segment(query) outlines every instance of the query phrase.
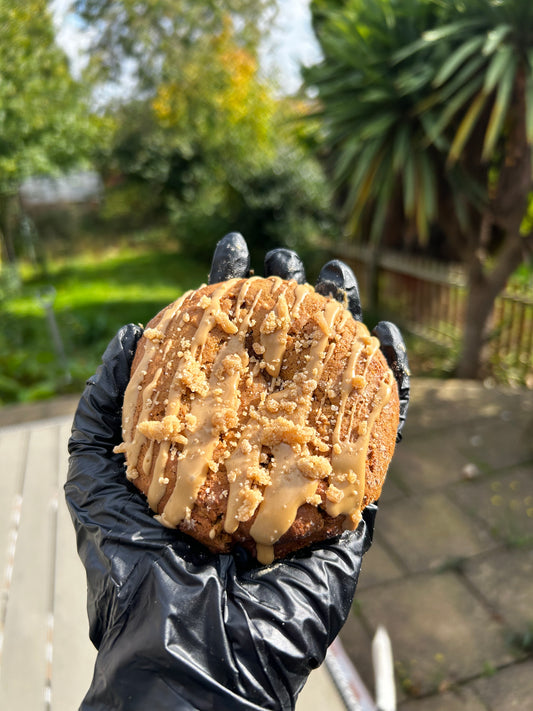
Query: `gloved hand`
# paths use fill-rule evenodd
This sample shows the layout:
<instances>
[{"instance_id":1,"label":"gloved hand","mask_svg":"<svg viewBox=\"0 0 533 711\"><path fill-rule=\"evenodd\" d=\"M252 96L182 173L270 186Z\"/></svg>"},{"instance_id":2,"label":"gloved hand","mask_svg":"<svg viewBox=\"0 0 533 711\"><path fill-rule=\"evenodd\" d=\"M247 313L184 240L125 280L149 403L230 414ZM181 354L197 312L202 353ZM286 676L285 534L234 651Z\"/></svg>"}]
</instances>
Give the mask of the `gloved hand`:
<instances>
[{"instance_id":1,"label":"gloved hand","mask_svg":"<svg viewBox=\"0 0 533 711\"><path fill-rule=\"evenodd\" d=\"M76 413L69 447L70 457L66 496L76 531L79 554L87 570L90 636L98 651L93 682L80 708L84 711L175 711L180 710L238 711L266 709L292 709L310 671L323 661L327 649L345 621L353 599L363 554L371 544L376 505L367 506L358 530L298 552L267 567L261 567L244 552L237 551L232 555L215 555L185 535L163 527L151 516L145 500L124 476L124 457L113 453L113 447L121 441L121 406L141 328L132 325L122 328L107 348L97 373L88 382ZM242 236L232 233L218 243L209 282L249 275L249 253ZM340 262L330 262L321 272L316 289L345 299L358 319L361 313L357 284L352 272ZM401 426L406 416L409 388L405 350L399 332L392 325L380 324L375 333L384 340L385 353L398 379L402 402ZM266 274L305 281L304 268L295 253L280 249L269 253L264 261Z\"/></svg>"}]
</instances>

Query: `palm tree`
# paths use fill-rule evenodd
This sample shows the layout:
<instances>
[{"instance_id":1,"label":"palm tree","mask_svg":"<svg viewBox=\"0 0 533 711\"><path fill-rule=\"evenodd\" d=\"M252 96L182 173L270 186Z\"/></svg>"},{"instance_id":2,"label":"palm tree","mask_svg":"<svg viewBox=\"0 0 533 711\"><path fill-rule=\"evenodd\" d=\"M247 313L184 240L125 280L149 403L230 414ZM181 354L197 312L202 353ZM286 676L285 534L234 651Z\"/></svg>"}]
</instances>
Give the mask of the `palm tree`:
<instances>
[{"instance_id":1,"label":"palm tree","mask_svg":"<svg viewBox=\"0 0 533 711\"><path fill-rule=\"evenodd\" d=\"M533 139L533 3L529 0L347 0L343 3L314 0L316 28L324 53L324 61L309 71L308 80L317 88L336 185L342 196L347 224L353 236L378 244L391 209L401 216L399 230L411 225L422 244L427 238L431 224L438 224L467 267L469 290L462 350L456 373L461 377L478 377L482 371L484 346L488 337L494 300L533 245L533 233L523 233L532 179L531 146Z\"/></svg>"}]
</instances>

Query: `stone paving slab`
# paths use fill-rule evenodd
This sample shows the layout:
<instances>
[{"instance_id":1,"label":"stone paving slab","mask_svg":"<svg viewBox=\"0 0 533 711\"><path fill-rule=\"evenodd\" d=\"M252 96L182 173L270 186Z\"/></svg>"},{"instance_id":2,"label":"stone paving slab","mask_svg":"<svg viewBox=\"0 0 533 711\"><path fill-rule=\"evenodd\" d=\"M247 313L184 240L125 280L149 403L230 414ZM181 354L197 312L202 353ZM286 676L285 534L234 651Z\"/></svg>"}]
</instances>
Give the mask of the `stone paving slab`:
<instances>
[{"instance_id":1,"label":"stone paving slab","mask_svg":"<svg viewBox=\"0 0 533 711\"><path fill-rule=\"evenodd\" d=\"M324 664L312 672L307 681L299 696L295 707L295 711L304 711L328 709L328 711L346 711L345 705L337 690L325 664Z\"/></svg>"},{"instance_id":2,"label":"stone paving slab","mask_svg":"<svg viewBox=\"0 0 533 711\"><path fill-rule=\"evenodd\" d=\"M482 470L487 471L529 462L533 463L533 420L530 416L526 418L522 412L502 411L499 416L486 420L480 419L465 426L454 434L454 446L470 460L475 461Z\"/></svg>"},{"instance_id":3,"label":"stone paving slab","mask_svg":"<svg viewBox=\"0 0 533 711\"><path fill-rule=\"evenodd\" d=\"M383 623L391 638L399 684L410 696L433 693L446 684L459 682L478 676L485 669L494 669L512 662L514 658L507 643L505 626L494 617L468 589L455 572L415 575L374 588L361 590L356 594L357 605L367 628L373 630ZM365 665L364 657L356 647L354 653L356 666Z\"/></svg>"},{"instance_id":4,"label":"stone paving slab","mask_svg":"<svg viewBox=\"0 0 533 711\"><path fill-rule=\"evenodd\" d=\"M0 672L0 709L42 709L49 689L50 639L52 630L50 621L53 614L53 570L55 554L54 513L57 491L58 463L58 432L55 426L45 426L31 432L29 442L20 502L17 506L19 515L13 528L12 573L8 583L2 591L5 604L3 615L2 653Z\"/></svg>"},{"instance_id":5,"label":"stone paving slab","mask_svg":"<svg viewBox=\"0 0 533 711\"><path fill-rule=\"evenodd\" d=\"M478 554L495 546L495 542L485 528L465 515L444 493L438 492L392 503L382 507L379 516L379 529L380 535L411 572L419 572L430 569L434 570L447 565L458 559Z\"/></svg>"},{"instance_id":6,"label":"stone paving slab","mask_svg":"<svg viewBox=\"0 0 533 711\"><path fill-rule=\"evenodd\" d=\"M501 412L514 411L522 413L523 417L531 422L533 415L533 391L522 389L500 388L490 388L476 381L443 380L433 379L416 379L412 380L412 393L408 420L404 431L406 440L413 435L418 436L432 430L438 431L452 424L459 424L474 420L490 419L499 416Z\"/></svg>"},{"instance_id":7,"label":"stone paving slab","mask_svg":"<svg viewBox=\"0 0 533 711\"><path fill-rule=\"evenodd\" d=\"M458 689L423 699L419 699L407 701L399 705L399 711L487 711L487 707L475 693L472 689L459 687ZM500 711L504 711L504 706Z\"/></svg>"},{"instance_id":8,"label":"stone paving slab","mask_svg":"<svg viewBox=\"0 0 533 711\"><path fill-rule=\"evenodd\" d=\"M14 539L17 532L17 523L20 513L26 465L26 456L29 433L22 431L8 432L0 432L1 481L0 492L0 509L3 513L0 517L0 576L0 584L4 589L9 581L5 579L10 573L12 561ZM0 625L3 621L5 602L5 594L0 600Z\"/></svg>"},{"instance_id":9,"label":"stone paving slab","mask_svg":"<svg viewBox=\"0 0 533 711\"><path fill-rule=\"evenodd\" d=\"M441 432L430 432L423 438L414 438L401 443L397 448L390 466L390 474L397 482L398 489L402 486L412 493L422 492L442 487L452 482L461 480L466 466L471 463L471 459L456 448L451 437L445 435ZM390 482L387 480L384 488L385 492ZM437 451L439 456L434 457ZM446 442L442 442L445 436Z\"/></svg>"},{"instance_id":10,"label":"stone paving slab","mask_svg":"<svg viewBox=\"0 0 533 711\"><path fill-rule=\"evenodd\" d=\"M518 549L505 549L467 561L463 567L462 572L470 582L514 631L518 633L524 633L530 628L533 633L533 549ZM533 697L533 675L530 683Z\"/></svg>"},{"instance_id":11,"label":"stone paving slab","mask_svg":"<svg viewBox=\"0 0 533 711\"><path fill-rule=\"evenodd\" d=\"M486 705L489 711L533 711L533 659L522 663L513 665L490 677L481 678L472 683L472 686Z\"/></svg>"},{"instance_id":12,"label":"stone paving slab","mask_svg":"<svg viewBox=\"0 0 533 711\"><path fill-rule=\"evenodd\" d=\"M533 392L483 388L479 383L416 381L403 443L397 448L382 495L376 530L374 551L370 550L363 567L354 608L359 614L351 616L341 635L345 646L367 685L374 686L367 650L377 624L384 624L391 636L396 666L400 711L507 711L506 699L520 699L524 711L533 711L533 704L524 704L522 692L507 685L497 707L487 705L488 694L483 699L471 679L494 682L521 657L511 644L510 635L520 622L528 621L532 579L526 548L505 549L502 544L527 539L531 526L533 439L530 435L533 423Z\"/></svg>"},{"instance_id":13,"label":"stone paving slab","mask_svg":"<svg viewBox=\"0 0 533 711\"><path fill-rule=\"evenodd\" d=\"M358 583L358 590L360 590L377 585L384 584L388 582L399 578L405 575L405 571L383 545L379 541L377 534L370 549L364 556L362 566L360 577Z\"/></svg>"},{"instance_id":14,"label":"stone paving slab","mask_svg":"<svg viewBox=\"0 0 533 711\"><path fill-rule=\"evenodd\" d=\"M85 570L77 554L74 530L69 512L64 499L62 487L66 476L68 452L66 446L70 433L71 421L67 416L60 428L59 440L61 444L59 451L59 481L56 544L56 553L54 591L54 629L51 685L52 691L52 710L45 711L73 711L77 709L90 685L93 674L96 651L89 639L89 626L86 605L86 579Z\"/></svg>"},{"instance_id":15,"label":"stone paving slab","mask_svg":"<svg viewBox=\"0 0 533 711\"><path fill-rule=\"evenodd\" d=\"M449 489L449 495L462 506L463 510L474 517L481 519L497 539L509 545L521 545L533 543L533 468L526 466L494 473L489 476L481 476L469 481L464 481Z\"/></svg>"}]
</instances>

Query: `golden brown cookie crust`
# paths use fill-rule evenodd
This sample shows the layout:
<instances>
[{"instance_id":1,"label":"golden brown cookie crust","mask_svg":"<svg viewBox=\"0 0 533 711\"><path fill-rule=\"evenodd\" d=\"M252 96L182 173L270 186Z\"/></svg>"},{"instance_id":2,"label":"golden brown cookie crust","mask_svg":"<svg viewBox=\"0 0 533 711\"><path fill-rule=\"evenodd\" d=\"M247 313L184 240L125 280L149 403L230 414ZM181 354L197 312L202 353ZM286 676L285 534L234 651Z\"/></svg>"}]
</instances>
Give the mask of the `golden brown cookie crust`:
<instances>
[{"instance_id":1,"label":"golden brown cookie crust","mask_svg":"<svg viewBox=\"0 0 533 711\"><path fill-rule=\"evenodd\" d=\"M123 443L115 450L126 454L127 476L147 497L150 505L164 525L179 528L217 552L228 552L236 543L246 546L264 563L298 548L358 526L362 509L378 498L394 449L400 408L396 383L375 339L338 301L318 295L312 287L273 277L265 279L254 277L201 287L168 306L149 323L137 347L123 409Z\"/></svg>"}]
</instances>

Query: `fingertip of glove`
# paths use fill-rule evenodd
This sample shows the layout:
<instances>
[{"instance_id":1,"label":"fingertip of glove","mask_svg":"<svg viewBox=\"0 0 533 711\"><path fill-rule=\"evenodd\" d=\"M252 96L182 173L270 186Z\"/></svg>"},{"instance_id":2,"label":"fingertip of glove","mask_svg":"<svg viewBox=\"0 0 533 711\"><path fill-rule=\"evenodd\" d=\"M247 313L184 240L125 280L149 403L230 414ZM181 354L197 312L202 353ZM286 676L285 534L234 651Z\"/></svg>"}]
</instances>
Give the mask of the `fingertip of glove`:
<instances>
[{"instance_id":1,"label":"fingertip of glove","mask_svg":"<svg viewBox=\"0 0 533 711\"><path fill-rule=\"evenodd\" d=\"M123 346L130 349L133 347L136 348L137 343L140 338L143 334L144 329L138 324L131 323L122 327L118 332L118 336Z\"/></svg>"},{"instance_id":2,"label":"fingertip of glove","mask_svg":"<svg viewBox=\"0 0 533 711\"><path fill-rule=\"evenodd\" d=\"M380 321L372 331L372 335L378 338L380 342L381 349L385 356L389 365L394 372L398 381L399 387L405 387L409 382L410 373L408 363L407 350L400 329L393 323L386 321Z\"/></svg>"},{"instance_id":3,"label":"fingertip of glove","mask_svg":"<svg viewBox=\"0 0 533 711\"><path fill-rule=\"evenodd\" d=\"M102 362L104 363L121 358L125 355L129 363L132 361L137 345L139 339L142 335L143 329L138 325L130 323L120 328L108 345L102 357Z\"/></svg>"},{"instance_id":4,"label":"fingertip of glove","mask_svg":"<svg viewBox=\"0 0 533 711\"><path fill-rule=\"evenodd\" d=\"M346 306L356 320L362 321L362 310L358 283L354 273L349 266L339 260L332 260L323 266L319 274L316 284L316 291L321 294L327 296L331 296Z\"/></svg>"},{"instance_id":5,"label":"fingertip of glove","mask_svg":"<svg viewBox=\"0 0 533 711\"><path fill-rule=\"evenodd\" d=\"M232 232L225 235L217 244L213 256L210 273L208 279L209 284L221 282L233 278L245 278L249 275L250 265L250 256L247 244L242 235L237 232Z\"/></svg>"},{"instance_id":6,"label":"fingertip of glove","mask_svg":"<svg viewBox=\"0 0 533 711\"><path fill-rule=\"evenodd\" d=\"M403 338L399 329L394 323L387 321L380 321L371 332L380 340L381 345L390 345L396 347L400 351L405 351L405 345L403 341Z\"/></svg>"},{"instance_id":7,"label":"fingertip of glove","mask_svg":"<svg viewBox=\"0 0 533 711\"><path fill-rule=\"evenodd\" d=\"M264 267L265 277L273 276L277 276L283 279L292 280L300 284L305 283L306 279L305 268L301 259L294 251L284 248L277 248L267 253L264 260Z\"/></svg>"}]
</instances>

